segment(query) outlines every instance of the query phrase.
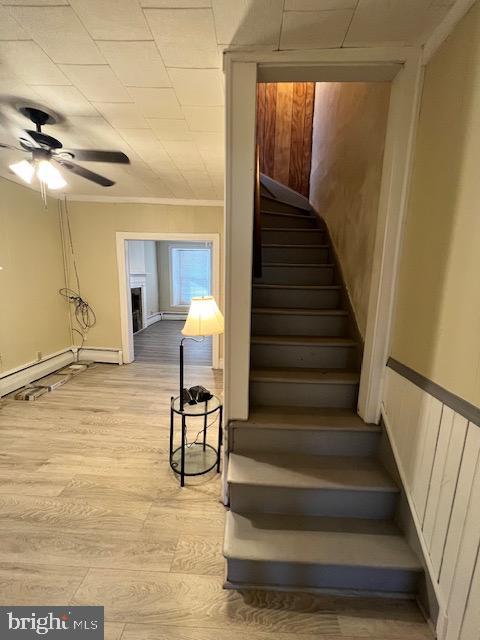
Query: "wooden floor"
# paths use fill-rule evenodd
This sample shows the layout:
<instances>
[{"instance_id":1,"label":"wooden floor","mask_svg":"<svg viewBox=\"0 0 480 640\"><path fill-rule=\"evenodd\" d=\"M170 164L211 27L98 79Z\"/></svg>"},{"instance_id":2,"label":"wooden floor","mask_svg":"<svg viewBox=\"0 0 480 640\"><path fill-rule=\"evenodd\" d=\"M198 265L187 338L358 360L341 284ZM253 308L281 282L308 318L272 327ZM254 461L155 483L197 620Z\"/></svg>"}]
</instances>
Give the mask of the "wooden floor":
<instances>
[{"instance_id":1,"label":"wooden floor","mask_svg":"<svg viewBox=\"0 0 480 640\"><path fill-rule=\"evenodd\" d=\"M176 368L136 362L128 366L100 365L81 374L61 388L31 403L5 400L0 411L0 601L4 604L62 605L67 604L105 605L107 640L320 640L348 639L418 640L432 637L414 602L405 601L343 598L255 591L242 593L222 590L224 566L221 551L225 510L219 500L219 477L214 474L181 489L167 462L169 396L176 391ZM189 383L199 382L219 391L222 378L206 367L189 367Z\"/></svg>"},{"instance_id":2,"label":"wooden floor","mask_svg":"<svg viewBox=\"0 0 480 640\"><path fill-rule=\"evenodd\" d=\"M185 324L185 320L162 320L151 325L142 331L134 335L134 356L136 361L141 362L163 364L167 363L178 364L179 358L179 347L182 337L181 330ZM190 364L209 366L212 362L212 339L208 337L200 342L187 341L185 345L185 361L186 367Z\"/></svg>"}]
</instances>

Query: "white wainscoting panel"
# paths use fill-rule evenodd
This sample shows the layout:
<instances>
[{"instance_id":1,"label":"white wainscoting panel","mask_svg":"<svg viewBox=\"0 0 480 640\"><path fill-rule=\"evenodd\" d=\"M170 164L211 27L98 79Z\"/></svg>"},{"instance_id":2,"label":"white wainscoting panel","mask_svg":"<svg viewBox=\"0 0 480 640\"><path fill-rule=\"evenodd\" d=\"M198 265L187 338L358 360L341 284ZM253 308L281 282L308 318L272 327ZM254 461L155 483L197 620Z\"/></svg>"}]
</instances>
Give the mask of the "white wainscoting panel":
<instances>
[{"instance_id":1,"label":"white wainscoting panel","mask_svg":"<svg viewBox=\"0 0 480 640\"><path fill-rule=\"evenodd\" d=\"M383 412L398 464L402 469L405 489L415 510L424 549L428 550L432 577L438 587L444 609L439 618L438 633L440 640L480 640L480 428L390 368L387 368L383 405Z\"/></svg>"}]
</instances>

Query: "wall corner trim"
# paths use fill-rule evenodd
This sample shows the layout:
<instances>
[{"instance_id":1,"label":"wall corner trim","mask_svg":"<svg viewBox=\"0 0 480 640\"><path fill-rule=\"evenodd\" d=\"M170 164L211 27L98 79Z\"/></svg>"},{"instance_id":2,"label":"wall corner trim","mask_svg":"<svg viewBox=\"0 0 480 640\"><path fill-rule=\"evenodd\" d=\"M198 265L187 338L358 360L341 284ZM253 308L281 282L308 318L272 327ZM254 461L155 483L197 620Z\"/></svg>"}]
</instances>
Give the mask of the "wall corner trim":
<instances>
[{"instance_id":1,"label":"wall corner trim","mask_svg":"<svg viewBox=\"0 0 480 640\"><path fill-rule=\"evenodd\" d=\"M399 452L396 445L395 440L385 407L382 401L381 410L381 416L390 445L404 491L413 523L415 528L416 534L421 551L424 568L427 572L437 600L439 611L436 628L444 628L445 624L446 608L435 574L428 549L425 542L420 522L409 490L406 475Z\"/></svg>"},{"instance_id":2,"label":"wall corner trim","mask_svg":"<svg viewBox=\"0 0 480 640\"><path fill-rule=\"evenodd\" d=\"M444 18L434 30L423 46L422 64L426 66L436 52L454 29L458 23L471 8L476 0L457 0L451 8Z\"/></svg>"},{"instance_id":3,"label":"wall corner trim","mask_svg":"<svg viewBox=\"0 0 480 640\"><path fill-rule=\"evenodd\" d=\"M480 408L470 403L462 398L451 392L404 364L391 357L387 360L387 366L420 388L428 393L475 425L480 427Z\"/></svg>"}]
</instances>

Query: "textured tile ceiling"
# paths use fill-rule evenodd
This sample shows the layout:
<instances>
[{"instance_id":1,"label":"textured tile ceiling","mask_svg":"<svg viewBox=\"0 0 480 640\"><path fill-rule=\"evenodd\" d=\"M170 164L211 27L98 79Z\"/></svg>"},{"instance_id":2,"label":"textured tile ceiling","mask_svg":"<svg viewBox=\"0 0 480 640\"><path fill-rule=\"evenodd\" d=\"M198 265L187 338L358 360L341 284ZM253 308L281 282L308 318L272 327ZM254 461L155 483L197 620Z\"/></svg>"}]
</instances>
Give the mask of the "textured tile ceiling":
<instances>
[{"instance_id":1,"label":"textured tile ceiling","mask_svg":"<svg viewBox=\"0 0 480 640\"><path fill-rule=\"evenodd\" d=\"M74 176L66 176L71 194L202 199L223 198L223 120L224 86L220 54L228 45L288 49L418 44L446 14L452 0L0 0L0 141L13 143L19 130L29 123L15 112L14 105L28 100L49 107L65 118L62 123L45 129L69 147L123 149L133 163L127 167L94 163L84 165L117 181L116 185L106 190ZM7 168L20 154L1 150L0 155L0 175L12 177Z\"/></svg>"}]
</instances>

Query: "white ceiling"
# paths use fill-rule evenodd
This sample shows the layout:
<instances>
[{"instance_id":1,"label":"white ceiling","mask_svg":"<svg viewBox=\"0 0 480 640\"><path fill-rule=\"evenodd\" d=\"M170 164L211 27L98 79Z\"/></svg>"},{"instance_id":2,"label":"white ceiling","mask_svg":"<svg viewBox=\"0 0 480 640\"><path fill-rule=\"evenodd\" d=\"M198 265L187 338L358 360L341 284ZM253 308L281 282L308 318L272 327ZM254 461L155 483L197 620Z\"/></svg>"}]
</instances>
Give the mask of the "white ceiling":
<instances>
[{"instance_id":1,"label":"white ceiling","mask_svg":"<svg viewBox=\"0 0 480 640\"><path fill-rule=\"evenodd\" d=\"M94 195L202 199L223 198L223 120L224 88L220 54L228 45L282 49L295 49L414 44L423 42L454 2L449 0L0 0L0 89L3 119L0 123L0 141L13 142L13 127L27 127L28 121L15 113L11 105L24 99L48 106L65 117L64 123L44 129L62 141L65 147L122 149L132 159L129 167L91 163L84 165L118 181L107 190L68 174L69 190L74 195ZM7 167L19 154L0 150L0 174L12 178Z\"/></svg>"}]
</instances>

